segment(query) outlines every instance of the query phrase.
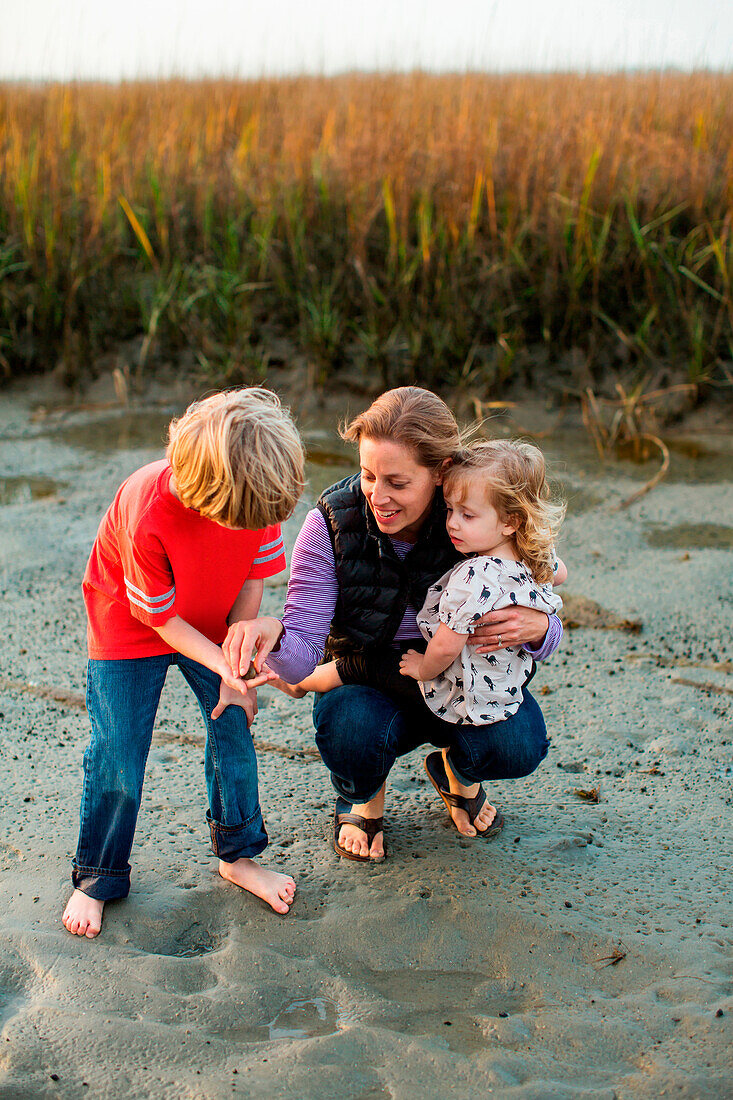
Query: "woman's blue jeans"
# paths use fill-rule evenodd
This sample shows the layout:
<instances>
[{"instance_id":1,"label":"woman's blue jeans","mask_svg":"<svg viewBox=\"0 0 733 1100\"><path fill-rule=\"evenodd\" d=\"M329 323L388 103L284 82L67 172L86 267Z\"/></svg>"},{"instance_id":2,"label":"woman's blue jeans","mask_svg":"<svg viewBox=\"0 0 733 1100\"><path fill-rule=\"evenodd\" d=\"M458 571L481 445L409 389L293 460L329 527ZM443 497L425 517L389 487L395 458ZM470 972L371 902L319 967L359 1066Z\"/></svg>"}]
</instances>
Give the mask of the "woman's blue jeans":
<instances>
[{"instance_id":1,"label":"woman's blue jeans","mask_svg":"<svg viewBox=\"0 0 733 1100\"><path fill-rule=\"evenodd\" d=\"M136 659L89 661L86 703L91 723L91 739L85 753L79 841L71 872L74 886L99 901L128 896L130 885L129 859L142 794L143 780L159 700L169 665L176 663L198 699L206 728L204 762L209 804L208 818L213 852L227 862L261 853L268 843L259 803L256 757L244 710L230 705L216 721L210 716L219 699L220 678L205 667L177 653Z\"/></svg>"},{"instance_id":2,"label":"woman's blue jeans","mask_svg":"<svg viewBox=\"0 0 733 1100\"><path fill-rule=\"evenodd\" d=\"M371 800L381 788L397 758L426 742L449 749L448 756L452 771L466 784L527 776L534 771L548 752L549 743L541 710L532 696L525 689L523 702L510 718L488 726L456 725L440 721L424 706L402 704L373 688L359 685L345 685L327 693L316 695L313 712L317 744L323 760L330 772L334 789L349 803L363 803Z\"/></svg>"}]
</instances>

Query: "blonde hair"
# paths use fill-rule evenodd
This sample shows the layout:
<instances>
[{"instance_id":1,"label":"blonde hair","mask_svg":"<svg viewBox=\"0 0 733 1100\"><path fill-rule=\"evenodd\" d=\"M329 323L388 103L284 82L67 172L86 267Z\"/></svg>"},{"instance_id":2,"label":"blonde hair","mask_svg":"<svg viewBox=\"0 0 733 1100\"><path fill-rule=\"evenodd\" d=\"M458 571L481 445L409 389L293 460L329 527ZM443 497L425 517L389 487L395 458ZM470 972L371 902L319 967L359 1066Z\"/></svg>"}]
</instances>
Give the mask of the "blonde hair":
<instances>
[{"instance_id":1,"label":"blonde hair","mask_svg":"<svg viewBox=\"0 0 733 1100\"><path fill-rule=\"evenodd\" d=\"M410 386L392 389L380 395L367 410L340 426L341 438L359 444L362 439L386 439L407 447L412 451L418 464L433 471L438 471L452 458L461 445L461 434L455 418L443 400L431 392L419 387Z\"/></svg>"},{"instance_id":2,"label":"blonde hair","mask_svg":"<svg viewBox=\"0 0 733 1100\"><path fill-rule=\"evenodd\" d=\"M180 418L173 420L169 426L166 456L173 470L177 495L185 506L226 527L256 530L284 520L290 515L305 485L303 445L289 411L282 407L277 395L266 389L254 387L223 392L193 403Z\"/></svg>"},{"instance_id":3,"label":"blonde hair","mask_svg":"<svg viewBox=\"0 0 733 1100\"><path fill-rule=\"evenodd\" d=\"M554 573L554 542L565 514L565 505L551 502L544 458L540 450L532 445L521 441L494 440L471 444L457 454L444 479L445 494L458 494L459 501L464 499L470 482L479 482L486 492L487 501L491 503L505 522L517 522L514 536L518 556L527 565L538 584L552 581Z\"/></svg>"}]
</instances>

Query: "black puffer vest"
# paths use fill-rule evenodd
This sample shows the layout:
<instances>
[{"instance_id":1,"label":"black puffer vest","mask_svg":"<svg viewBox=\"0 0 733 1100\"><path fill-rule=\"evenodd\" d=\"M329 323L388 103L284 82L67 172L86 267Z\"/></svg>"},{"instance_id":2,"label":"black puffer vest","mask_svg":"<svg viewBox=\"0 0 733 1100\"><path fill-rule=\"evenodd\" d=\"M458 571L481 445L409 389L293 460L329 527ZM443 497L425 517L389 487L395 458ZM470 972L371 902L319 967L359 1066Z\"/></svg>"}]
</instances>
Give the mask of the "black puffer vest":
<instances>
[{"instance_id":1,"label":"black puffer vest","mask_svg":"<svg viewBox=\"0 0 733 1100\"><path fill-rule=\"evenodd\" d=\"M330 658L391 642L409 603L418 610L422 607L429 587L462 558L448 538L445 527L446 514L442 491L438 487L431 511L419 534L418 539L403 561L399 559L388 536L380 531L360 487L360 475L356 474L339 482L325 491L316 504L325 518L333 546L339 593L329 636L326 643L326 656Z\"/></svg>"}]
</instances>

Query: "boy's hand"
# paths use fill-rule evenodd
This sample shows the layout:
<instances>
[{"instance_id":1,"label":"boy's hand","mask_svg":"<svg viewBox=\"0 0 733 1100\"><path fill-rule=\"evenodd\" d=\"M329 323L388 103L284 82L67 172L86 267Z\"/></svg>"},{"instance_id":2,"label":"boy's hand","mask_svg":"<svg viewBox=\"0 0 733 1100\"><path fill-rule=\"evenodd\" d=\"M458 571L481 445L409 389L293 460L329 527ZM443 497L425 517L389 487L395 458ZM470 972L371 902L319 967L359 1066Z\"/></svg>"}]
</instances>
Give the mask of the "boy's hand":
<instances>
[{"instance_id":1,"label":"boy's hand","mask_svg":"<svg viewBox=\"0 0 733 1100\"><path fill-rule=\"evenodd\" d=\"M253 652L257 651L254 663L256 671L261 674L263 663L282 635L283 626L280 620L270 617L261 617L256 619L240 621L232 624L222 645L224 655L233 675L237 677L244 676L250 667ZM247 682L256 685L255 681ZM263 684L266 680L259 680Z\"/></svg>"},{"instance_id":2,"label":"boy's hand","mask_svg":"<svg viewBox=\"0 0 733 1100\"><path fill-rule=\"evenodd\" d=\"M417 680L421 679L420 670L424 655L414 650L408 650L402 657L400 661L400 674L411 677Z\"/></svg>"},{"instance_id":3,"label":"boy's hand","mask_svg":"<svg viewBox=\"0 0 733 1100\"><path fill-rule=\"evenodd\" d=\"M230 686L222 678L218 703L213 710L211 716L215 721L229 705L235 705L241 707L245 712L247 719L248 726L251 726L258 712L256 690L250 688L246 695L242 695L239 690Z\"/></svg>"}]
</instances>

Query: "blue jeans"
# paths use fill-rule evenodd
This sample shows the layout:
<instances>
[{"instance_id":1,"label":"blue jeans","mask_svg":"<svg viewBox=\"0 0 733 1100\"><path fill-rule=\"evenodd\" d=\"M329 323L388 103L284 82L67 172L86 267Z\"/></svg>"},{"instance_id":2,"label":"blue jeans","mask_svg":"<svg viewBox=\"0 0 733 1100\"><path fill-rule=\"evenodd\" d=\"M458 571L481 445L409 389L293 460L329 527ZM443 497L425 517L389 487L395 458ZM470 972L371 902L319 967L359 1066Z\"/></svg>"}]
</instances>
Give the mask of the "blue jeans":
<instances>
[{"instance_id":1,"label":"blue jeans","mask_svg":"<svg viewBox=\"0 0 733 1100\"><path fill-rule=\"evenodd\" d=\"M489 725L456 725L440 721L423 704L405 705L373 688L359 685L345 685L327 693L316 695L313 711L317 745L337 792L350 803L366 803L377 794L397 758L426 742L447 748L450 765L457 777L467 785L482 781L515 778L531 774L547 754L549 743L541 710L532 696L525 690L523 703L509 719Z\"/></svg>"},{"instance_id":2,"label":"blue jeans","mask_svg":"<svg viewBox=\"0 0 733 1100\"><path fill-rule=\"evenodd\" d=\"M101 901L128 896L130 885L129 859L142 793L144 773L160 696L169 665L176 663L198 699L206 728L204 763L209 802L208 819L213 852L227 862L261 853L268 843L259 803L256 757L244 710L230 705L216 721L210 715L219 698L220 678L204 666L176 653L136 659L88 661L87 707L91 723L91 739L85 753L79 841L72 867L72 883L86 894Z\"/></svg>"}]
</instances>

